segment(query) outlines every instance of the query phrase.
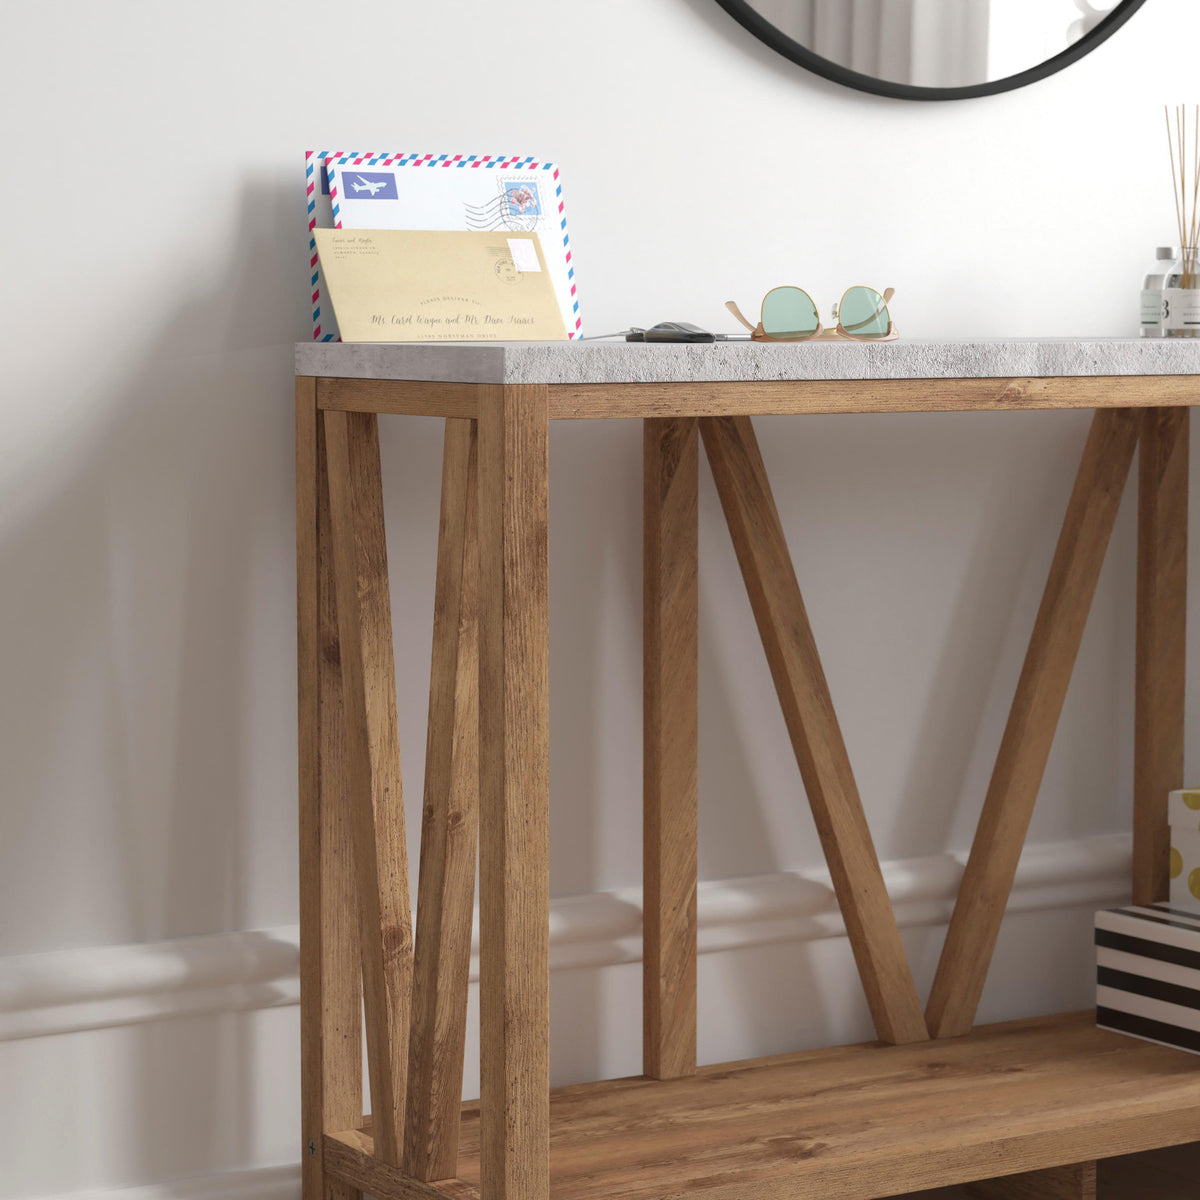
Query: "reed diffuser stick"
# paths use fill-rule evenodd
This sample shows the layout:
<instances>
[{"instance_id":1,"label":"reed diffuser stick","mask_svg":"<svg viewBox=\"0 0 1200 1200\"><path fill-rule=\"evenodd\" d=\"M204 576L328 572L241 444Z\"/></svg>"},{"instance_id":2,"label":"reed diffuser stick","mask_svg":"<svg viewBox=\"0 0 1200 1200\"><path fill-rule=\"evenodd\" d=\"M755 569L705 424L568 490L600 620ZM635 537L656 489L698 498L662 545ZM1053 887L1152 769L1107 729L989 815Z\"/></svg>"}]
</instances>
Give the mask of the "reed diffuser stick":
<instances>
[{"instance_id":1,"label":"reed diffuser stick","mask_svg":"<svg viewBox=\"0 0 1200 1200\"><path fill-rule=\"evenodd\" d=\"M1196 289L1198 273L1197 245L1200 240L1200 104L1195 108L1190 148L1188 133L1188 112L1185 105L1176 105L1173 128L1169 106L1164 106L1164 116L1167 128L1169 153L1172 175L1172 189L1175 205L1183 268L1180 286L1185 289ZM1190 198L1187 187L1190 167L1192 189Z\"/></svg>"},{"instance_id":2,"label":"reed diffuser stick","mask_svg":"<svg viewBox=\"0 0 1200 1200\"><path fill-rule=\"evenodd\" d=\"M1183 228L1181 230L1181 247L1186 245L1187 216L1186 199L1186 192L1184 186L1184 179L1186 171L1185 148L1186 144L1183 136L1182 127L1185 117L1183 105L1176 107L1176 138L1179 168L1179 180L1177 185L1180 192Z\"/></svg>"},{"instance_id":3,"label":"reed diffuser stick","mask_svg":"<svg viewBox=\"0 0 1200 1200\"><path fill-rule=\"evenodd\" d=\"M1164 117L1166 124L1172 175L1172 192L1175 204L1177 219L1177 226L1181 247L1184 243L1184 223L1180 203L1181 192L1178 186L1175 156L1175 141L1172 134L1170 116L1167 108L1164 104Z\"/></svg>"},{"instance_id":4,"label":"reed diffuser stick","mask_svg":"<svg viewBox=\"0 0 1200 1200\"><path fill-rule=\"evenodd\" d=\"M1194 181L1192 207L1192 220L1188 245L1194 249L1197 245L1197 235L1200 230L1198 226L1200 222L1200 105L1198 105L1194 122L1194 136L1193 167Z\"/></svg>"}]
</instances>

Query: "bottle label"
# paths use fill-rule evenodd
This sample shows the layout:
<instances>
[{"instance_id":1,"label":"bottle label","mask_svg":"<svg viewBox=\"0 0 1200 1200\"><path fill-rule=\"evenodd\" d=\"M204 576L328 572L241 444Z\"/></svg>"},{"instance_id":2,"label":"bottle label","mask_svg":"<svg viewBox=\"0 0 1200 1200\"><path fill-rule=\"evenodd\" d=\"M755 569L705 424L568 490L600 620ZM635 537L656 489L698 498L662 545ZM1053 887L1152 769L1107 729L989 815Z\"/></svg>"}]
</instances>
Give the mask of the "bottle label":
<instances>
[{"instance_id":1,"label":"bottle label","mask_svg":"<svg viewBox=\"0 0 1200 1200\"><path fill-rule=\"evenodd\" d=\"M1141 294L1141 327L1157 329L1161 326L1162 319L1163 294L1161 289L1144 289Z\"/></svg>"},{"instance_id":2,"label":"bottle label","mask_svg":"<svg viewBox=\"0 0 1200 1200\"><path fill-rule=\"evenodd\" d=\"M1167 331L1178 330L1193 331L1200 335L1200 289L1164 288L1162 295L1162 328Z\"/></svg>"}]
</instances>

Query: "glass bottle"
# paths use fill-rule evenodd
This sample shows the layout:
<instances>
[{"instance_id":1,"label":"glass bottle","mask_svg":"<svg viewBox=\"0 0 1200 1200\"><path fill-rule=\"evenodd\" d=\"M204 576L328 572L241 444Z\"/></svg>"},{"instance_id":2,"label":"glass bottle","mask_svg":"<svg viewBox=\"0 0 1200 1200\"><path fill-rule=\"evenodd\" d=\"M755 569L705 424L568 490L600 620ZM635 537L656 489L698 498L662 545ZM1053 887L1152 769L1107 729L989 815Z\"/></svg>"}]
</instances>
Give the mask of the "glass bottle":
<instances>
[{"instance_id":1,"label":"glass bottle","mask_svg":"<svg viewBox=\"0 0 1200 1200\"><path fill-rule=\"evenodd\" d=\"M1163 332L1165 337L1200 337L1200 248L1186 246L1181 248L1174 264L1168 269L1163 282Z\"/></svg>"},{"instance_id":2,"label":"glass bottle","mask_svg":"<svg viewBox=\"0 0 1200 1200\"><path fill-rule=\"evenodd\" d=\"M1179 256L1178 248L1171 246L1159 246L1156 251L1155 263L1145 277L1141 297L1141 311L1140 336L1144 338L1159 338L1164 336L1162 324L1163 289L1165 274Z\"/></svg>"}]
</instances>

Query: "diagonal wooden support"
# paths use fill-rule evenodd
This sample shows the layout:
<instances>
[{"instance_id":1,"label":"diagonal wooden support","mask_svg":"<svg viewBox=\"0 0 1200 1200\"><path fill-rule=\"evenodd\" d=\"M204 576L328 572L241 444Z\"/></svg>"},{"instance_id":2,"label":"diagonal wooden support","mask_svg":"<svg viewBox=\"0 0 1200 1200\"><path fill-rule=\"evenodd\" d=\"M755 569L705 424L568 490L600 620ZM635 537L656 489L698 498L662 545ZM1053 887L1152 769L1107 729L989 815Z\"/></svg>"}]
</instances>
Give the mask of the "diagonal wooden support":
<instances>
[{"instance_id":1,"label":"diagonal wooden support","mask_svg":"<svg viewBox=\"0 0 1200 1200\"><path fill-rule=\"evenodd\" d=\"M399 750L393 652L377 421L375 414L324 413L345 722L348 787L354 843L368 1062L377 1156L391 1165L399 1165L402 1146L412 980L412 936Z\"/></svg>"},{"instance_id":2,"label":"diagonal wooden support","mask_svg":"<svg viewBox=\"0 0 1200 1200\"><path fill-rule=\"evenodd\" d=\"M752 425L746 416L701 419L705 446L841 909L878 1035L885 1042L902 1043L926 1040L927 1030L882 875Z\"/></svg>"},{"instance_id":3,"label":"diagonal wooden support","mask_svg":"<svg viewBox=\"0 0 1200 1200\"><path fill-rule=\"evenodd\" d=\"M643 502L644 538L644 713L643 1073L652 1078L667 1079L693 1074L696 1068L697 1024L697 880L698 500L699 434L696 420L652 419L644 421Z\"/></svg>"},{"instance_id":4,"label":"diagonal wooden support","mask_svg":"<svg viewBox=\"0 0 1200 1200\"><path fill-rule=\"evenodd\" d=\"M415 1179L427 1181L452 1178L457 1170L478 831L478 641L477 442L475 421L451 418L445 424L424 800L417 907L412 1026L409 1053L404 1170Z\"/></svg>"},{"instance_id":5,"label":"diagonal wooden support","mask_svg":"<svg viewBox=\"0 0 1200 1200\"><path fill-rule=\"evenodd\" d=\"M354 1127L362 1117L362 1008L351 833L345 792L344 729L324 440L316 402L315 379L296 379L297 454L298 710L299 723L301 991L303 1200L359 1200L359 1191L325 1174L324 1133Z\"/></svg>"},{"instance_id":6,"label":"diagonal wooden support","mask_svg":"<svg viewBox=\"0 0 1200 1200\"><path fill-rule=\"evenodd\" d=\"M1189 409L1163 408L1143 412L1139 460L1138 597L1134 795L1133 902L1142 906L1169 898L1169 831L1167 813L1167 793L1183 786L1189 451Z\"/></svg>"},{"instance_id":7,"label":"diagonal wooden support","mask_svg":"<svg viewBox=\"0 0 1200 1200\"><path fill-rule=\"evenodd\" d=\"M1140 417L1133 409L1098 410L1093 419L1024 664L937 971L926 1014L930 1034L935 1037L961 1036L971 1029L1009 895L1139 435Z\"/></svg>"}]
</instances>

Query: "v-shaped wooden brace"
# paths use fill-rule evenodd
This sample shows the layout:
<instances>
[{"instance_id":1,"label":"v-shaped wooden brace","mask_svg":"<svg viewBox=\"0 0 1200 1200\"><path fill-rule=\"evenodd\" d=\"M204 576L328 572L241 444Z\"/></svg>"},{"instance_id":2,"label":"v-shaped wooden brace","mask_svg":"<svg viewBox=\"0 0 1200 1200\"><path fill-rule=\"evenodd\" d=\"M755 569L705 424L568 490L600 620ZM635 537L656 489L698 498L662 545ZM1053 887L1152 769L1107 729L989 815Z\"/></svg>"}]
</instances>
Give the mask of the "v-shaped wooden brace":
<instances>
[{"instance_id":1,"label":"v-shaped wooden brace","mask_svg":"<svg viewBox=\"0 0 1200 1200\"><path fill-rule=\"evenodd\" d=\"M353 839L367 1051L377 1153L387 1163L399 1165L402 1146L412 984L412 935L400 762L391 619L377 422L374 414L327 413L324 422L345 737L346 789Z\"/></svg>"},{"instance_id":2,"label":"v-shaped wooden brace","mask_svg":"<svg viewBox=\"0 0 1200 1200\"><path fill-rule=\"evenodd\" d=\"M426 771L415 945L410 910L377 419L374 414L330 412L324 415L337 634L345 738L346 792L352 829L374 1148L377 1158L419 1180L453 1177L457 1163L478 825L478 668L479 564L477 530L477 422L461 419L446 420L434 620Z\"/></svg>"},{"instance_id":3,"label":"v-shaped wooden brace","mask_svg":"<svg viewBox=\"0 0 1200 1200\"><path fill-rule=\"evenodd\" d=\"M1111 409L1096 412L1089 435L924 1019L913 983L751 422L745 417L704 418L699 425L879 1038L898 1043L970 1032L1142 424L1154 421L1153 451L1144 457L1142 554L1168 555L1183 542L1164 532L1163 502L1179 521L1178 486L1161 487L1165 470L1180 474L1179 447L1186 445L1186 417ZM1136 851L1146 879L1159 878L1160 837L1149 847L1143 834ZM1170 616L1145 622L1148 634L1177 645L1182 621ZM1142 597L1145 611L1171 613L1161 597ZM1150 747L1141 757L1143 763L1161 763L1164 756ZM1159 664L1170 654L1154 647L1153 660ZM1165 574L1157 562L1151 574L1160 582ZM1139 673L1139 689L1161 685L1147 683Z\"/></svg>"}]
</instances>

